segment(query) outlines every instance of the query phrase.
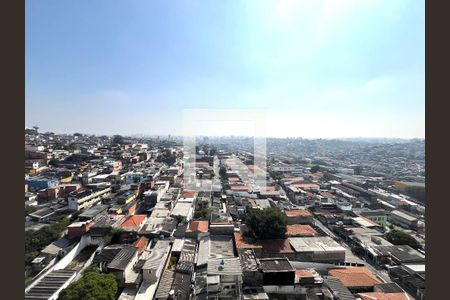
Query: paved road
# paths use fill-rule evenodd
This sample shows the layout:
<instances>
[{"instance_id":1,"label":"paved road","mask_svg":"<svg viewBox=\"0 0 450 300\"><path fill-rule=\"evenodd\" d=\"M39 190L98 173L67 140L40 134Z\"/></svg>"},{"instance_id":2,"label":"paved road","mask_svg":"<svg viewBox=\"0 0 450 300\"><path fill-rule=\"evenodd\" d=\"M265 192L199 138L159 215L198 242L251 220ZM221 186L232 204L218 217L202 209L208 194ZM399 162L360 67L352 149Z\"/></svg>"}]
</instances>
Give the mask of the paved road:
<instances>
[{"instance_id":1,"label":"paved road","mask_svg":"<svg viewBox=\"0 0 450 300\"><path fill-rule=\"evenodd\" d=\"M373 273L377 275L383 282L392 282L387 272L387 271L381 269L377 266L372 265L370 261L366 261L365 258L359 257L354 254L349 246L342 240L339 244L346 249L346 261L349 262L363 264ZM314 217L314 224L321 229L324 233L333 238L338 238L340 241L341 239L317 219ZM292 203L291 199L288 200ZM282 191L283 190L285 192L283 187Z\"/></svg>"}]
</instances>

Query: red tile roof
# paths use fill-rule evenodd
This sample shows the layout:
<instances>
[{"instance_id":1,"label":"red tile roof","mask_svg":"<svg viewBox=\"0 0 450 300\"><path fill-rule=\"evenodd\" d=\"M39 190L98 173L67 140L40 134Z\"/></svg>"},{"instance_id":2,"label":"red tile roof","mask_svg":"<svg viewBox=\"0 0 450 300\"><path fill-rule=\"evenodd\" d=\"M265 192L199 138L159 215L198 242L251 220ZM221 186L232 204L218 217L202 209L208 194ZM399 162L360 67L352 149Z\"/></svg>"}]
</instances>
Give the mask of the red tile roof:
<instances>
[{"instance_id":1,"label":"red tile roof","mask_svg":"<svg viewBox=\"0 0 450 300\"><path fill-rule=\"evenodd\" d=\"M350 288L355 287L372 287L377 284L381 284L381 281L365 267L356 267L352 268L338 269L333 269L329 271L329 275L338 278L345 286Z\"/></svg>"},{"instance_id":2,"label":"red tile roof","mask_svg":"<svg viewBox=\"0 0 450 300\"><path fill-rule=\"evenodd\" d=\"M208 229L209 225L209 221L193 221L190 225L186 232L200 232L205 233L209 231Z\"/></svg>"},{"instance_id":3,"label":"red tile roof","mask_svg":"<svg viewBox=\"0 0 450 300\"><path fill-rule=\"evenodd\" d=\"M272 253L293 253L294 251L292 248L288 239L283 239L263 240L255 241L251 242L245 239L244 238L241 233L234 233L235 239L236 247L240 249L254 249L261 248L263 252Z\"/></svg>"},{"instance_id":4,"label":"red tile roof","mask_svg":"<svg viewBox=\"0 0 450 300\"><path fill-rule=\"evenodd\" d=\"M234 234L236 246L236 248L243 249L248 249L263 248L261 247L263 246L256 242L249 242L245 240L241 232L235 232Z\"/></svg>"},{"instance_id":5,"label":"red tile roof","mask_svg":"<svg viewBox=\"0 0 450 300\"><path fill-rule=\"evenodd\" d=\"M413 298L408 296L407 293L401 293L403 292L397 293L392 293L374 292L370 292L368 293L359 293L359 298L360 296L362 300L413 300Z\"/></svg>"},{"instance_id":6,"label":"red tile roof","mask_svg":"<svg viewBox=\"0 0 450 300\"><path fill-rule=\"evenodd\" d=\"M236 182L240 181L240 178L238 177L229 177L228 180L230 182Z\"/></svg>"},{"instance_id":7,"label":"red tile roof","mask_svg":"<svg viewBox=\"0 0 450 300\"><path fill-rule=\"evenodd\" d=\"M315 179L321 179L319 178L323 177L323 173L321 172L315 172L317 173L313 173L309 175L311 176Z\"/></svg>"},{"instance_id":8,"label":"red tile roof","mask_svg":"<svg viewBox=\"0 0 450 300\"><path fill-rule=\"evenodd\" d=\"M123 228L131 228L138 227L146 220L147 216L145 215L134 215L129 217L121 224L122 229Z\"/></svg>"},{"instance_id":9,"label":"red tile roof","mask_svg":"<svg viewBox=\"0 0 450 300\"><path fill-rule=\"evenodd\" d=\"M299 216L304 217L311 217L312 215L308 210L304 209L299 209L295 210L285 210L285 212L286 216L291 217L295 217Z\"/></svg>"},{"instance_id":10,"label":"red tile roof","mask_svg":"<svg viewBox=\"0 0 450 300\"><path fill-rule=\"evenodd\" d=\"M142 236L131 245L137 248L138 248L139 253L142 253L146 248L148 244L149 240L149 239L143 236Z\"/></svg>"},{"instance_id":11,"label":"red tile roof","mask_svg":"<svg viewBox=\"0 0 450 300\"><path fill-rule=\"evenodd\" d=\"M262 248L263 252L270 253L294 253L294 251L292 248L288 239L276 239L272 240L267 240L259 241L259 242L262 246Z\"/></svg>"},{"instance_id":12,"label":"red tile roof","mask_svg":"<svg viewBox=\"0 0 450 300\"><path fill-rule=\"evenodd\" d=\"M296 270L295 273L296 277L303 278L309 278L314 277L314 275L311 271L303 269L298 269L300 270Z\"/></svg>"},{"instance_id":13,"label":"red tile roof","mask_svg":"<svg viewBox=\"0 0 450 300\"><path fill-rule=\"evenodd\" d=\"M232 185L234 186L230 186L231 191L232 190L241 191L246 191L250 189L248 186L242 185Z\"/></svg>"},{"instance_id":14,"label":"red tile roof","mask_svg":"<svg viewBox=\"0 0 450 300\"><path fill-rule=\"evenodd\" d=\"M193 191L184 190L181 194L181 196L179 197L184 198L195 198L196 194L196 193L197 192Z\"/></svg>"},{"instance_id":15,"label":"red tile roof","mask_svg":"<svg viewBox=\"0 0 450 300\"><path fill-rule=\"evenodd\" d=\"M290 185L298 188L319 188L319 185L310 183L298 183Z\"/></svg>"},{"instance_id":16,"label":"red tile roof","mask_svg":"<svg viewBox=\"0 0 450 300\"><path fill-rule=\"evenodd\" d=\"M260 168L258 166L254 165L247 165L248 169L252 172L254 173L256 170L260 170Z\"/></svg>"},{"instance_id":17,"label":"red tile roof","mask_svg":"<svg viewBox=\"0 0 450 300\"><path fill-rule=\"evenodd\" d=\"M287 233L285 233L289 236L313 236L317 233L316 232L311 226L307 225L304 225L297 224L293 225L288 225L287 228Z\"/></svg>"},{"instance_id":18,"label":"red tile roof","mask_svg":"<svg viewBox=\"0 0 450 300\"><path fill-rule=\"evenodd\" d=\"M304 178L296 178L292 180L286 180L284 183L286 184L284 185L300 184L303 182L304 182Z\"/></svg>"},{"instance_id":19,"label":"red tile roof","mask_svg":"<svg viewBox=\"0 0 450 300\"><path fill-rule=\"evenodd\" d=\"M363 216L360 216L360 218L366 221L372 225L372 226L376 227L380 227L381 226L377 223Z\"/></svg>"},{"instance_id":20,"label":"red tile roof","mask_svg":"<svg viewBox=\"0 0 450 300\"><path fill-rule=\"evenodd\" d=\"M329 192L321 192L321 195L328 198L333 199L334 199L337 197Z\"/></svg>"}]
</instances>

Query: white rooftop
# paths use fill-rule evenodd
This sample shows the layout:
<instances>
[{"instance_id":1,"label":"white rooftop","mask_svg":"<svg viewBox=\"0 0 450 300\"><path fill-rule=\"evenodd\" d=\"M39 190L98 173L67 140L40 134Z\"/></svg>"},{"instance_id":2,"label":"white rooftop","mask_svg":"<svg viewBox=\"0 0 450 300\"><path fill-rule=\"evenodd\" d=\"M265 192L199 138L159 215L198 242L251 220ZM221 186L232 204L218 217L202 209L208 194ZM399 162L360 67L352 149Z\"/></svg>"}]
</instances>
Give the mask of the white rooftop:
<instances>
[{"instance_id":1,"label":"white rooftop","mask_svg":"<svg viewBox=\"0 0 450 300\"><path fill-rule=\"evenodd\" d=\"M351 218L360 225L364 227L379 227L379 225L372 221L366 218L362 217L353 217L355 218Z\"/></svg>"},{"instance_id":2,"label":"white rooftop","mask_svg":"<svg viewBox=\"0 0 450 300\"><path fill-rule=\"evenodd\" d=\"M297 237L289 238L290 243L296 252L338 252L346 250L330 237L326 236L324 237Z\"/></svg>"},{"instance_id":3,"label":"white rooftop","mask_svg":"<svg viewBox=\"0 0 450 300\"><path fill-rule=\"evenodd\" d=\"M390 213L399 217L412 222L417 220L417 218L409 215L403 212L398 210L395 210Z\"/></svg>"},{"instance_id":4,"label":"white rooftop","mask_svg":"<svg viewBox=\"0 0 450 300\"><path fill-rule=\"evenodd\" d=\"M208 277L211 275L242 275L242 269L241 265L240 260L237 256L236 258L225 258L209 259L207 269Z\"/></svg>"},{"instance_id":5,"label":"white rooftop","mask_svg":"<svg viewBox=\"0 0 450 300\"><path fill-rule=\"evenodd\" d=\"M180 216L187 217L189 214L192 207L192 203L188 202L178 202L172 211L171 215L174 216Z\"/></svg>"},{"instance_id":6,"label":"white rooftop","mask_svg":"<svg viewBox=\"0 0 450 300\"><path fill-rule=\"evenodd\" d=\"M406 268L414 272L420 273L424 273L426 268L425 265L426 264L403 264Z\"/></svg>"}]
</instances>

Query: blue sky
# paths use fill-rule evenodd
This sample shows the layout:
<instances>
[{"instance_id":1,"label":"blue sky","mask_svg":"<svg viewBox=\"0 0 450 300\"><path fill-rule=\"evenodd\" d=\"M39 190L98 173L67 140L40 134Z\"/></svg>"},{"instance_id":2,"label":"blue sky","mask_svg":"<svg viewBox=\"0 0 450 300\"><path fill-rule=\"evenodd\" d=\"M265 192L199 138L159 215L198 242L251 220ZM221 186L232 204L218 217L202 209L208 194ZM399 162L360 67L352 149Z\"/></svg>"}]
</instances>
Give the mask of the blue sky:
<instances>
[{"instance_id":1,"label":"blue sky","mask_svg":"<svg viewBox=\"0 0 450 300\"><path fill-rule=\"evenodd\" d=\"M182 134L184 108L266 109L266 130L268 136L300 136L308 138L353 137L424 137L425 131L425 64L424 1L332 0L226 1L220 0L134 1L101 0L81 1L55 0L26 1L26 126L39 125L43 130L105 134ZM222 135L247 132L245 126L228 126L204 128L203 134Z\"/></svg>"}]
</instances>

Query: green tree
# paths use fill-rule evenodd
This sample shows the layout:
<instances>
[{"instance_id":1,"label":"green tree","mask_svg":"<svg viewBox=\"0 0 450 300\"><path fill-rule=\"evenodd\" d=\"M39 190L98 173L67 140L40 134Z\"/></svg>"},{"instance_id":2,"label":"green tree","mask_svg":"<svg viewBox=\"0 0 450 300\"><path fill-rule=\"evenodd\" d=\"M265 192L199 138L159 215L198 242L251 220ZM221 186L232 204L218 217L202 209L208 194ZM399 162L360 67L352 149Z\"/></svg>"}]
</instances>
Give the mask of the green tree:
<instances>
[{"instance_id":1,"label":"green tree","mask_svg":"<svg viewBox=\"0 0 450 300\"><path fill-rule=\"evenodd\" d=\"M219 171L219 175L223 178L227 177L226 176L227 170L226 168L222 166L223 167L220 167Z\"/></svg>"},{"instance_id":2,"label":"green tree","mask_svg":"<svg viewBox=\"0 0 450 300\"><path fill-rule=\"evenodd\" d=\"M196 209L194 215L194 219L209 219L211 214L211 210L208 208L199 208L201 209Z\"/></svg>"},{"instance_id":3,"label":"green tree","mask_svg":"<svg viewBox=\"0 0 450 300\"><path fill-rule=\"evenodd\" d=\"M331 176L329 172L324 172L323 177L324 180L328 181L332 179Z\"/></svg>"},{"instance_id":4,"label":"green tree","mask_svg":"<svg viewBox=\"0 0 450 300\"><path fill-rule=\"evenodd\" d=\"M313 165L315 166L311 167L310 172L313 173L317 173L321 169L319 165Z\"/></svg>"},{"instance_id":5,"label":"green tree","mask_svg":"<svg viewBox=\"0 0 450 300\"><path fill-rule=\"evenodd\" d=\"M363 170L362 166L356 166L355 165L354 170L355 175L361 175Z\"/></svg>"},{"instance_id":6,"label":"green tree","mask_svg":"<svg viewBox=\"0 0 450 300\"><path fill-rule=\"evenodd\" d=\"M386 239L390 242L395 245L408 245L415 249L421 249L422 247L421 245L414 237L407 233L403 231L394 229L394 230L389 231L386 235Z\"/></svg>"},{"instance_id":7,"label":"green tree","mask_svg":"<svg viewBox=\"0 0 450 300\"><path fill-rule=\"evenodd\" d=\"M62 142L58 141L55 141L52 147L54 149L64 149L65 147L65 146Z\"/></svg>"},{"instance_id":8,"label":"green tree","mask_svg":"<svg viewBox=\"0 0 450 300\"><path fill-rule=\"evenodd\" d=\"M123 144L124 142L123 137L120 135L114 135L112 139L112 144L115 145Z\"/></svg>"},{"instance_id":9,"label":"green tree","mask_svg":"<svg viewBox=\"0 0 450 300\"><path fill-rule=\"evenodd\" d=\"M47 164L50 166L54 166L54 167L58 166L59 161L56 159L50 159L49 163Z\"/></svg>"},{"instance_id":10,"label":"green tree","mask_svg":"<svg viewBox=\"0 0 450 300\"><path fill-rule=\"evenodd\" d=\"M94 272L101 273L99 268L98 265L93 264L91 265L84 270L83 273L85 274L89 272Z\"/></svg>"},{"instance_id":11,"label":"green tree","mask_svg":"<svg viewBox=\"0 0 450 300\"><path fill-rule=\"evenodd\" d=\"M30 230L25 232L25 264L30 264L33 259L37 256L42 249L51 243L60 238L62 233L70 223L70 219L66 217L60 220L56 223L42 228L36 231L32 231Z\"/></svg>"},{"instance_id":12,"label":"green tree","mask_svg":"<svg viewBox=\"0 0 450 300\"><path fill-rule=\"evenodd\" d=\"M275 180L279 180L283 178L283 177L282 173L274 171L270 171L269 174L271 178Z\"/></svg>"},{"instance_id":13,"label":"green tree","mask_svg":"<svg viewBox=\"0 0 450 300\"><path fill-rule=\"evenodd\" d=\"M280 209L276 208L269 208L262 210L250 210L246 223L249 227L255 238L260 239L273 239L284 238L287 228L287 219L284 213Z\"/></svg>"},{"instance_id":14,"label":"green tree","mask_svg":"<svg viewBox=\"0 0 450 300\"><path fill-rule=\"evenodd\" d=\"M426 197L425 187L421 186L407 186L405 189L405 193L410 196L414 198L423 203L425 203Z\"/></svg>"},{"instance_id":15,"label":"green tree","mask_svg":"<svg viewBox=\"0 0 450 300\"><path fill-rule=\"evenodd\" d=\"M425 203L426 197L425 186L413 185L409 185L401 182L397 182L394 184L394 188L403 193L414 198L419 201Z\"/></svg>"},{"instance_id":16,"label":"green tree","mask_svg":"<svg viewBox=\"0 0 450 300\"><path fill-rule=\"evenodd\" d=\"M73 143L71 143L65 147L65 150L70 151L76 150L78 147Z\"/></svg>"},{"instance_id":17,"label":"green tree","mask_svg":"<svg viewBox=\"0 0 450 300\"><path fill-rule=\"evenodd\" d=\"M177 257L171 256L169 262L167 269L171 269L177 265L177 259L178 261Z\"/></svg>"},{"instance_id":18,"label":"green tree","mask_svg":"<svg viewBox=\"0 0 450 300\"><path fill-rule=\"evenodd\" d=\"M27 205L26 207L25 205L25 216L26 216L38 210L39 208L36 206L31 206Z\"/></svg>"},{"instance_id":19,"label":"green tree","mask_svg":"<svg viewBox=\"0 0 450 300\"><path fill-rule=\"evenodd\" d=\"M326 166L330 165L326 162L322 160L314 160L310 163L314 165L322 165Z\"/></svg>"},{"instance_id":20,"label":"green tree","mask_svg":"<svg viewBox=\"0 0 450 300\"><path fill-rule=\"evenodd\" d=\"M170 166L171 165L173 165L176 161L176 155L171 152L171 151L167 149L162 154L157 157L156 161L159 162L163 162Z\"/></svg>"},{"instance_id":21,"label":"green tree","mask_svg":"<svg viewBox=\"0 0 450 300\"><path fill-rule=\"evenodd\" d=\"M215 156L217 152L218 151L214 148L210 148L209 151L208 155L209 154L211 156Z\"/></svg>"},{"instance_id":22,"label":"green tree","mask_svg":"<svg viewBox=\"0 0 450 300\"><path fill-rule=\"evenodd\" d=\"M94 269L88 269L83 275L81 279L72 283L65 289L59 295L58 299L65 300L114 300L116 294L118 290L118 285L115 276L111 274L101 274L98 270Z\"/></svg>"}]
</instances>

